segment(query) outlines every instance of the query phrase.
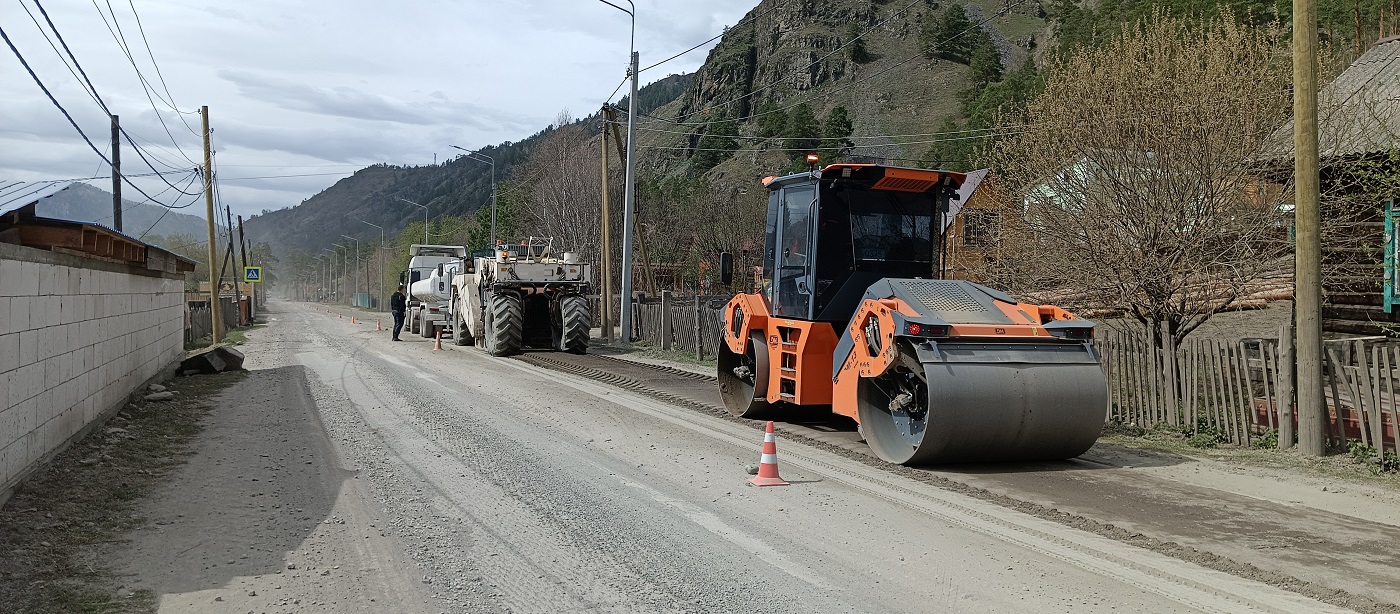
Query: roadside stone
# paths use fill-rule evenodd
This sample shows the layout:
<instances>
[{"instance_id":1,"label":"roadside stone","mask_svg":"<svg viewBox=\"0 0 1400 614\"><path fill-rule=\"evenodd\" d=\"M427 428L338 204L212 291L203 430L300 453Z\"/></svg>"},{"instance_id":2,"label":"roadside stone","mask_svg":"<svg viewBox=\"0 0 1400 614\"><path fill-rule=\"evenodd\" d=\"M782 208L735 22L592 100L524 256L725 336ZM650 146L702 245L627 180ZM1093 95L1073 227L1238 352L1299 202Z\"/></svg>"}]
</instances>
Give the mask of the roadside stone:
<instances>
[{"instance_id":1,"label":"roadside stone","mask_svg":"<svg viewBox=\"0 0 1400 614\"><path fill-rule=\"evenodd\" d=\"M159 384L152 384L148 387L148 391L153 393L164 392L168 389L164 386Z\"/></svg>"},{"instance_id":2,"label":"roadside stone","mask_svg":"<svg viewBox=\"0 0 1400 614\"><path fill-rule=\"evenodd\" d=\"M142 398L147 401L165 401L172 400L175 396L172 392L166 391L164 392L158 392L146 395Z\"/></svg>"},{"instance_id":3,"label":"roadside stone","mask_svg":"<svg viewBox=\"0 0 1400 614\"><path fill-rule=\"evenodd\" d=\"M747 474L752 475L757 475L759 471L759 466L751 464L746 466L745 470Z\"/></svg>"}]
</instances>

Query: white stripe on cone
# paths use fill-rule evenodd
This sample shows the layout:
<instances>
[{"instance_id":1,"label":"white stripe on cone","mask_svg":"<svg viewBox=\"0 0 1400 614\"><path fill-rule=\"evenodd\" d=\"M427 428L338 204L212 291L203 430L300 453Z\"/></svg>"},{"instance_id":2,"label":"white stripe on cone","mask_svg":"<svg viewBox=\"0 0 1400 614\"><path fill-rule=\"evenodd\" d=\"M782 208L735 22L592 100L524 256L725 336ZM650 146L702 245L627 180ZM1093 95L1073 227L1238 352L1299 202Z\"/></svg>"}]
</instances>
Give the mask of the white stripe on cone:
<instances>
[{"instance_id":1,"label":"white stripe on cone","mask_svg":"<svg viewBox=\"0 0 1400 614\"><path fill-rule=\"evenodd\" d=\"M775 443L775 433L765 433L764 443Z\"/></svg>"},{"instance_id":2,"label":"white stripe on cone","mask_svg":"<svg viewBox=\"0 0 1400 614\"><path fill-rule=\"evenodd\" d=\"M760 464L776 464L776 454L761 454Z\"/></svg>"}]
</instances>

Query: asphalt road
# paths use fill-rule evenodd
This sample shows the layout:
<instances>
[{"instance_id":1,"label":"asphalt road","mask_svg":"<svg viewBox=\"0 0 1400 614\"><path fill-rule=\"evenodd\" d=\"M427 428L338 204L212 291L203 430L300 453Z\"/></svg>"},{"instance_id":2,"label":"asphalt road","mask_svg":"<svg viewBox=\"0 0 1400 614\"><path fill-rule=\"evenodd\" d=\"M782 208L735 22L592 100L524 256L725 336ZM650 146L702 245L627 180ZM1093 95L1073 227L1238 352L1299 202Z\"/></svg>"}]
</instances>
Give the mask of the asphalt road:
<instances>
[{"instance_id":1,"label":"asphalt road","mask_svg":"<svg viewBox=\"0 0 1400 614\"><path fill-rule=\"evenodd\" d=\"M168 523L137 536L127 568L137 586L157 591L162 611L725 612L1347 612L1283 590L1164 556L876 469L818 449L779 440L779 459L788 487L758 488L747 485L745 467L758 461L760 440L753 429L593 382L452 346L433 352L431 342L407 334L396 344L384 333L299 304L273 303L268 327L250 334L247 382L228 394L209 431L217 450L204 446L149 514Z\"/></svg>"}]
</instances>

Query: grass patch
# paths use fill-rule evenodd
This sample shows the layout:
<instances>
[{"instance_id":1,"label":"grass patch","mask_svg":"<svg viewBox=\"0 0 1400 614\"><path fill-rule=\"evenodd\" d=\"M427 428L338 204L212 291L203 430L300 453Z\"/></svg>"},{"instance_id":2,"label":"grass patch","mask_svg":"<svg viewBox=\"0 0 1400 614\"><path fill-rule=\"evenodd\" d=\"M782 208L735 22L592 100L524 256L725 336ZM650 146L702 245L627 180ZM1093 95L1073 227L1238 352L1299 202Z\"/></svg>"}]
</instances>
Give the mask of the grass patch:
<instances>
[{"instance_id":1,"label":"grass patch","mask_svg":"<svg viewBox=\"0 0 1400 614\"><path fill-rule=\"evenodd\" d=\"M1100 441L1138 449L1151 450L1239 465L1292 471L1318 478L1339 479L1400 490L1400 460L1392 451L1382 455L1372 448L1355 443L1348 450L1319 458L1303 456L1296 449L1280 450L1276 433L1251 436L1251 447L1225 445L1223 436L1213 428L1199 428L1194 431L1188 426L1159 425L1150 429L1110 422L1105 427Z\"/></svg>"},{"instance_id":2,"label":"grass patch","mask_svg":"<svg viewBox=\"0 0 1400 614\"><path fill-rule=\"evenodd\" d=\"M202 418L210 411L214 395L246 376L245 371L179 378L167 386L177 393L176 400L163 402L135 401L26 479L0 511L0 602L4 611L38 614L81 612L104 613L155 612L156 596L146 591L118 595L116 578L103 565L100 549L146 521L134 512L138 501L159 485L192 454L190 444L202 429Z\"/></svg>"}]
</instances>

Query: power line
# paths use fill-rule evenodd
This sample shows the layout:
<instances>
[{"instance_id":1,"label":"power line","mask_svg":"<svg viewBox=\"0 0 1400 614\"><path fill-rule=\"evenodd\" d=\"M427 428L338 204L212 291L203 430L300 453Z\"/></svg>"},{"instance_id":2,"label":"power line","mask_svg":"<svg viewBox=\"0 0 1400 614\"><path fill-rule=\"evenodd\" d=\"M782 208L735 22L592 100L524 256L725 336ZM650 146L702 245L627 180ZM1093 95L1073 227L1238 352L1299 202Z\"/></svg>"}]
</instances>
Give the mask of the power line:
<instances>
[{"instance_id":1,"label":"power line","mask_svg":"<svg viewBox=\"0 0 1400 614\"><path fill-rule=\"evenodd\" d=\"M731 30L736 29L748 23L756 22L758 18L771 13L789 2L791 0L781 0L765 11L753 16L747 20L737 23L731 28L724 29L721 33L707 40L697 44L681 52L660 61L638 70L639 73L652 69L683 56L721 38Z\"/></svg>"},{"instance_id":2,"label":"power line","mask_svg":"<svg viewBox=\"0 0 1400 614\"><path fill-rule=\"evenodd\" d=\"M912 0L910 3L895 11L891 15L867 28L848 41L793 73L804 71L817 65L841 51L856 41L902 14L916 4L925 0ZM709 108L716 108L730 105L772 88L783 82L781 78L729 100L724 102L707 105L707 109L681 115L672 120L662 120L681 125L680 120L709 112ZM950 37L950 41L963 33ZM1027 1L1019 0L1018 4ZM1008 5L1003 11L1010 9Z\"/></svg>"},{"instance_id":3,"label":"power line","mask_svg":"<svg viewBox=\"0 0 1400 614\"><path fill-rule=\"evenodd\" d=\"M108 23L107 16L95 0L91 0L107 28L128 61L133 68L142 86L143 92L167 135L178 152L191 164L199 164L181 149L154 100L159 99L178 113L181 111L171 102L164 99L156 92L140 69L133 56L126 41L114 12L112 12L112 22ZM199 135L191 129L191 134ZM111 10L110 1L107 7Z\"/></svg>"},{"instance_id":4,"label":"power line","mask_svg":"<svg viewBox=\"0 0 1400 614\"><path fill-rule=\"evenodd\" d=\"M56 99L51 92L42 82L27 61L8 36L4 29L0 26L0 36L6 43L34 81L41 89L52 103L61 111L64 116L92 150L110 166L111 162L102 151L98 149L68 112ZM154 201L150 195L130 181L126 176L120 175L123 181L148 199Z\"/></svg>"},{"instance_id":5,"label":"power line","mask_svg":"<svg viewBox=\"0 0 1400 614\"><path fill-rule=\"evenodd\" d=\"M143 24L134 4L134 0L127 0L130 6L134 17L138 25L138 30L141 36L149 57L170 103L171 108L177 113L177 116L191 133L198 137L201 135L193 129L185 119L184 115L196 113L194 111L186 112L182 111L175 105L173 95L170 91L152 51L145 33Z\"/></svg>"}]
</instances>

